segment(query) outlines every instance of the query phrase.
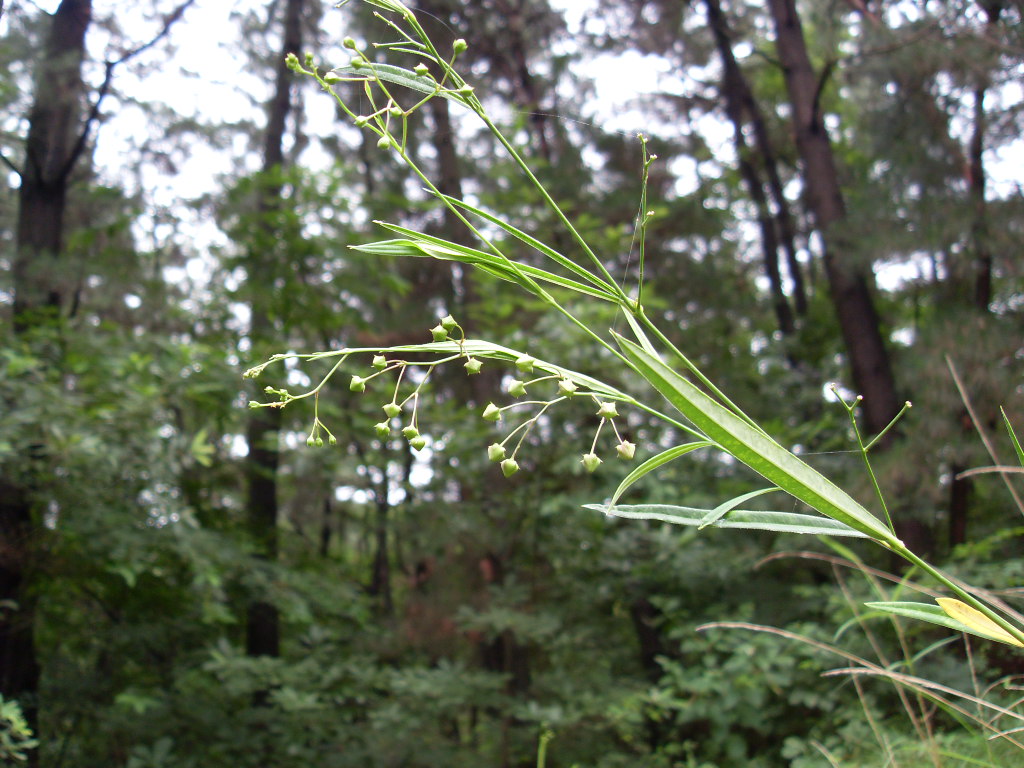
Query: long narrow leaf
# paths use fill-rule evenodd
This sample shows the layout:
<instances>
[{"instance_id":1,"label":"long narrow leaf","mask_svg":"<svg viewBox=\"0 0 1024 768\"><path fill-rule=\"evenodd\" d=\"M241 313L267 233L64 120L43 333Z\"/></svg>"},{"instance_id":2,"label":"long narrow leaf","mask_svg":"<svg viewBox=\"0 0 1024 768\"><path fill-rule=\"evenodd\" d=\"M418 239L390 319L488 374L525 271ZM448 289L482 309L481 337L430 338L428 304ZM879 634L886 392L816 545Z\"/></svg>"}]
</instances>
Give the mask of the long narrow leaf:
<instances>
[{"instance_id":1,"label":"long narrow leaf","mask_svg":"<svg viewBox=\"0 0 1024 768\"><path fill-rule=\"evenodd\" d=\"M865 604L868 608L949 628L957 631L975 635L990 640L1020 646L1021 644L986 617L960 601L949 598L938 598L948 606L948 610L935 604L911 602L870 602Z\"/></svg>"},{"instance_id":2,"label":"long narrow leaf","mask_svg":"<svg viewBox=\"0 0 1024 768\"><path fill-rule=\"evenodd\" d=\"M531 285L523 277L543 282L588 295L606 301L614 301L614 297L582 283L546 271L536 267L515 262L509 263L504 259L488 253L427 236L419 235L417 239L398 239L351 246L352 250L374 255L413 257L455 261L477 267L501 279L509 281L529 290ZM393 227L397 231L405 228Z\"/></svg>"},{"instance_id":3,"label":"long narrow leaf","mask_svg":"<svg viewBox=\"0 0 1024 768\"><path fill-rule=\"evenodd\" d=\"M702 529L713 524L722 518L728 513L751 499L769 492L782 490L773 486L773 487L757 490L746 493L724 502L714 509L708 512L697 528Z\"/></svg>"},{"instance_id":4,"label":"long narrow leaf","mask_svg":"<svg viewBox=\"0 0 1024 768\"><path fill-rule=\"evenodd\" d=\"M1004 420L1004 422L1017 455L1019 463L1024 467L1024 451L1006 414L1004 409L1001 406L1000 410Z\"/></svg>"},{"instance_id":5,"label":"long narrow leaf","mask_svg":"<svg viewBox=\"0 0 1024 768\"><path fill-rule=\"evenodd\" d=\"M436 80L428 75L418 75L414 71L393 65L375 63L357 69L350 66L342 66L331 71L340 76L358 78L366 80L375 77L380 80L401 86L425 94L434 94L465 105L464 97L455 92L439 88Z\"/></svg>"},{"instance_id":6,"label":"long narrow leaf","mask_svg":"<svg viewBox=\"0 0 1024 768\"><path fill-rule=\"evenodd\" d=\"M729 528L815 535L834 536L867 537L864 533L831 519L817 516L777 511L760 511L734 510L729 516L718 520L709 526L713 528ZM605 513L606 515L630 519L653 520L686 526L699 526L709 510L682 506L657 504L609 506L598 504L588 504L584 508Z\"/></svg>"},{"instance_id":7,"label":"long narrow leaf","mask_svg":"<svg viewBox=\"0 0 1024 768\"><path fill-rule=\"evenodd\" d=\"M617 334L616 339L625 356L634 364L648 382L710 439L740 461L804 503L823 514L860 531L884 545L904 549L902 542L865 508L826 478L766 435L714 400L655 356Z\"/></svg>"},{"instance_id":8,"label":"long narrow leaf","mask_svg":"<svg viewBox=\"0 0 1024 768\"><path fill-rule=\"evenodd\" d=\"M454 206L459 207L499 227L517 239L538 251L568 270L604 291L614 293L618 292L618 288L602 279L549 246L501 219L460 199L441 194L442 199Z\"/></svg>"},{"instance_id":9,"label":"long narrow leaf","mask_svg":"<svg viewBox=\"0 0 1024 768\"><path fill-rule=\"evenodd\" d=\"M618 500L626 490L645 475L677 458L695 450L713 445L710 441L697 441L672 447L646 460L635 468L624 478L616 489L608 506L615 506Z\"/></svg>"},{"instance_id":10,"label":"long narrow leaf","mask_svg":"<svg viewBox=\"0 0 1024 768\"><path fill-rule=\"evenodd\" d=\"M599 287L593 288L573 280L536 267L509 260L504 256L472 248L390 223L378 221L376 223L388 230L407 237L414 243L434 246L437 252L431 251L430 256L476 264L505 279L521 284L521 280L512 278L517 270L533 279L562 286L607 301L613 302L617 301L616 297ZM366 246L354 246L359 250L365 250Z\"/></svg>"}]
</instances>

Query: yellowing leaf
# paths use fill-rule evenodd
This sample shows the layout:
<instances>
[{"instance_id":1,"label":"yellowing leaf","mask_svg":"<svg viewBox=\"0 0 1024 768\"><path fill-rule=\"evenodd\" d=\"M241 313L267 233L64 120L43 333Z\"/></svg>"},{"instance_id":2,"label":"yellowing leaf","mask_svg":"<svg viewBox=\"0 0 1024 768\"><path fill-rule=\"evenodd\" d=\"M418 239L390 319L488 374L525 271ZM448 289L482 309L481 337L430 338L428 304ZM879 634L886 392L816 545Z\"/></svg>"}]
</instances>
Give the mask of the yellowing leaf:
<instances>
[{"instance_id":1,"label":"yellowing leaf","mask_svg":"<svg viewBox=\"0 0 1024 768\"><path fill-rule=\"evenodd\" d=\"M956 599L950 598L937 598L936 602L948 616L962 623L974 633L995 640L1020 647L1024 647L1024 643L1020 642L979 611L972 607Z\"/></svg>"}]
</instances>

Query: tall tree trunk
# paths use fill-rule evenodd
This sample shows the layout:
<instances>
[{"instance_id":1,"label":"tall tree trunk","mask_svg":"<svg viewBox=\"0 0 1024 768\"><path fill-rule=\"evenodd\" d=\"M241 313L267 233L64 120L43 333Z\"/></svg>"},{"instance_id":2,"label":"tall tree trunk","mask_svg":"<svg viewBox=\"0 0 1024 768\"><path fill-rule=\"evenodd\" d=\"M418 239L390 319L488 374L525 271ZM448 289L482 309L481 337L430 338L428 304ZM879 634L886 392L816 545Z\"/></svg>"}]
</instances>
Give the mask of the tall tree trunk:
<instances>
[{"instance_id":1,"label":"tall tree trunk","mask_svg":"<svg viewBox=\"0 0 1024 768\"><path fill-rule=\"evenodd\" d=\"M779 267L779 244L776 228L761 176L754 164L744 134L747 108L753 104L753 97L733 53L727 22L718 0L705 0L705 5L718 52L723 64L723 82L721 91L725 101L726 112L733 126L733 142L737 153L741 175L758 212L758 220L761 236L764 266L769 283L773 306L780 331L785 336L791 336L795 330L795 323L792 309L786 296Z\"/></svg>"},{"instance_id":2,"label":"tall tree trunk","mask_svg":"<svg viewBox=\"0 0 1024 768\"><path fill-rule=\"evenodd\" d=\"M91 0L63 0L54 14L35 81L34 101L29 112L24 164L21 171L13 270L13 329L31 342L31 331L59 317L65 289L60 276L69 272L61 263L63 256L64 217L69 179L80 151L79 144L83 88L81 68L85 53L85 35L91 20ZM36 484L26 473L11 474L11 467L4 467L0 479L0 695L20 701L30 727L38 733L38 693L40 670L34 638L35 598L32 581L37 565L41 513ZM28 766L38 765L38 751L29 751Z\"/></svg>"},{"instance_id":3,"label":"tall tree trunk","mask_svg":"<svg viewBox=\"0 0 1024 768\"><path fill-rule=\"evenodd\" d=\"M842 227L846 212L833 153L820 108L820 83L812 68L794 0L768 0L776 32L776 52L781 63L790 100L796 144L802 164L806 200L822 240L824 267L850 366L854 385L862 396L865 427L870 432L880 432L898 414L900 406L895 381L872 295L873 275L869 269L856 263L853 257L853 243Z\"/></svg>"},{"instance_id":4,"label":"tall tree trunk","mask_svg":"<svg viewBox=\"0 0 1024 768\"><path fill-rule=\"evenodd\" d=\"M259 247L273 240L276 214L282 204L282 169L284 165L284 141L287 119L291 110L294 76L285 63L287 53L301 54L303 0L288 0L285 6L283 44L277 65L274 94L268 106L268 118L263 147L263 170L266 182L261 188L259 205L262 234L248 256L248 280L255 282L263 275L276 274L276 265L266 265L265 260L281 258L278 250ZM277 472L279 460L278 436L281 420L280 410L268 408L253 410L246 431L249 450L245 469L247 484L246 507L250 530L259 556L272 561L278 556L278 533ZM252 656L277 656L279 652L279 616L276 607L264 598L257 598L249 605L247 620L247 653ZM273 338L274 324L269 298L274 289L270 284L262 290L251 289L251 336L254 349L260 349Z\"/></svg>"}]
</instances>

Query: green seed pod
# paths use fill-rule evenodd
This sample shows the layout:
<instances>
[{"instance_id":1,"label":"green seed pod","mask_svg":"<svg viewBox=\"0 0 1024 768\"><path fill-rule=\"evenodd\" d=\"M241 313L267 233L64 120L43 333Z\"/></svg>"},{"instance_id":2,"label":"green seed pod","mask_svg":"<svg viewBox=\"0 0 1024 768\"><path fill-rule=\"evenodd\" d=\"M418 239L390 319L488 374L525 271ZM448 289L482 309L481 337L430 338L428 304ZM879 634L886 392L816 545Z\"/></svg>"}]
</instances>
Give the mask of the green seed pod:
<instances>
[{"instance_id":1,"label":"green seed pod","mask_svg":"<svg viewBox=\"0 0 1024 768\"><path fill-rule=\"evenodd\" d=\"M368 116L362 115L358 115L354 120L354 125L357 127L364 127L368 124L369 120Z\"/></svg>"},{"instance_id":2,"label":"green seed pod","mask_svg":"<svg viewBox=\"0 0 1024 768\"><path fill-rule=\"evenodd\" d=\"M487 448L488 458L491 462L502 462L506 457L506 449L500 443L493 443Z\"/></svg>"},{"instance_id":3,"label":"green seed pod","mask_svg":"<svg viewBox=\"0 0 1024 768\"><path fill-rule=\"evenodd\" d=\"M383 422L376 423L374 427L377 435L382 439L387 438L390 434L390 425L388 421L381 421Z\"/></svg>"},{"instance_id":4,"label":"green seed pod","mask_svg":"<svg viewBox=\"0 0 1024 768\"><path fill-rule=\"evenodd\" d=\"M408 440L412 440L419 435L419 430L414 426L410 425L403 428L402 431L403 436Z\"/></svg>"},{"instance_id":5,"label":"green seed pod","mask_svg":"<svg viewBox=\"0 0 1024 768\"><path fill-rule=\"evenodd\" d=\"M329 445L333 446L337 445L337 439L334 435L330 435L328 441Z\"/></svg>"},{"instance_id":6,"label":"green seed pod","mask_svg":"<svg viewBox=\"0 0 1024 768\"><path fill-rule=\"evenodd\" d=\"M411 439L409 443L411 447L417 450L421 450L425 448L427 444L427 440L424 436L420 435Z\"/></svg>"},{"instance_id":7,"label":"green seed pod","mask_svg":"<svg viewBox=\"0 0 1024 768\"><path fill-rule=\"evenodd\" d=\"M599 406L598 416L604 419L615 419L618 415L615 404L608 402L601 402Z\"/></svg>"},{"instance_id":8,"label":"green seed pod","mask_svg":"<svg viewBox=\"0 0 1024 768\"><path fill-rule=\"evenodd\" d=\"M342 42L344 47L348 49L355 50L356 48L356 43L354 39L350 36L346 36Z\"/></svg>"},{"instance_id":9,"label":"green seed pod","mask_svg":"<svg viewBox=\"0 0 1024 768\"><path fill-rule=\"evenodd\" d=\"M468 45L465 39L461 38L457 38L453 43L453 51L455 55L459 55L463 53L468 49Z\"/></svg>"},{"instance_id":10,"label":"green seed pod","mask_svg":"<svg viewBox=\"0 0 1024 768\"><path fill-rule=\"evenodd\" d=\"M516 366L519 371L526 373L533 372L536 359L528 355L523 355L517 359Z\"/></svg>"},{"instance_id":11,"label":"green seed pod","mask_svg":"<svg viewBox=\"0 0 1024 768\"><path fill-rule=\"evenodd\" d=\"M518 463L513 458L509 458L502 461L500 465L503 475L507 478L516 473L519 469Z\"/></svg>"},{"instance_id":12,"label":"green seed pod","mask_svg":"<svg viewBox=\"0 0 1024 768\"><path fill-rule=\"evenodd\" d=\"M442 342L448 340L448 330L441 325L437 325L431 329L431 332L434 342Z\"/></svg>"},{"instance_id":13,"label":"green seed pod","mask_svg":"<svg viewBox=\"0 0 1024 768\"><path fill-rule=\"evenodd\" d=\"M574 396L578 388L576 384L569 379L561 379L558 384L558 389L560 394L566 397L570 397Z\"/></svg>"},{"instance_id":14,"label":"green seed pod","mask_svg":"<svg viewBox=\"0 0 1024 768\"><path fill-rule=\"evenodd\" d=\"M374 369L381 370L387 367L387 361L384 355L377 354L373 357L372 362L372 366Z\"/></svg>"},{"instance_id":15,"label":"green seed pod","mask_svg":"<svg viewBox=\"0 0 1024 768\"><path fill-rule=\"evenodd\" d=\"M501 409L492 402L487 405L484 410L482 416L484 420L496 422L501 418Z\"/></svg>"},{"instance_id":16,"label":"green seed pod","mask_svg":"<svg viewBox=\"0 0 1024 768\"><path fill-rule=\"evenodd\" d=\"M603 461L594 453L587 453L582 458L581 462L588 472L594 472Z\"/></svg>"},{"instance_id":17,"label":"green seed pod","mask_svg":"<svg viewBox=\"0 0 1024 768\"><path fill-rule=\"evenodd\" d=\"M450 332L459 326L457 322L451 314L448 314L440 320L440 325L448 331Z\"/></svg>"},{"instance_id":18,"label":"green seed pod","mask_svg":"<svg viewBox=\"0 0 1024 768\"><path fill-rule=\"evenodd\" d=\"M508 387L508 391L511 396L518 398L527 394L525 383L517 379L511 382Z\"/></svg>"},{"instance_id":19,"label":"green seed pod","mask_svg":"<svg viewBox=\"0 0 1024 768\"><path fill-rule=\"evenodd\" d=\"M306 445L311 448L316 446L315 445L315 439L313 436L309 436L306 441Z\"/></svg>"},{"instance_id":20,"label":"green seed pod","mask_svg":"<svg viewBox=\"0 0 1024 768\"><path fill-rule=\"evenodd\" d=\"M480 373L483 363L475 358L470 357L464 365L467 374L472 375Z\"/></svg>"},{"instance_id":21,"label":"green seed pod","mask_svg":"<svg viewBox=\"0 0 1024 768\"><path fill-rule=\"evenodd\" d=\"M320 437L318 436L315 440L315 446L319 448L324 446L324 440Z\"/></svg>"},{"instance_id":22,"label":"green seed pod","mask_svg":"<svg viewBox=\"0 0 1024 768\"><path fill-rule=\"evenodd\" d=\"M393 400L391 403L388 403L383 406L383 410L390 419L396 417L402 412L402 406Z\"/></svg>"},{"instance_id":23,"label":"green seed pod","mask_svg":"<svg viewBox=\"0 0 1024 768\"><path fill-rule=\"evenodd\" d=\"M635 444L624 440L617 446L616 450L619 457L625 460L632 460L635 454L636 448Z\"/></svg>"},{"instance_id":24,"label":"green seed pod","mask_svg":"<svg viewBox=\"0 0 1024 768\"><path fill-rule=\"evenodd\" d=\"M383 136L378 139L377 146L379 149L386 150L391 148L392 144L392 140L387 136Z\"/></svg>"},{"instance_id":25,"label":"green seed pod","mask_svg":"<svg viewBox=\"0 0 1024 768\"><path fill-rule=\"evenodd\" d=\"M363 392L366 388L365 379L357 375L352 375L349 386L350 391L355 392Z\"/></svg>"}]
</instances>

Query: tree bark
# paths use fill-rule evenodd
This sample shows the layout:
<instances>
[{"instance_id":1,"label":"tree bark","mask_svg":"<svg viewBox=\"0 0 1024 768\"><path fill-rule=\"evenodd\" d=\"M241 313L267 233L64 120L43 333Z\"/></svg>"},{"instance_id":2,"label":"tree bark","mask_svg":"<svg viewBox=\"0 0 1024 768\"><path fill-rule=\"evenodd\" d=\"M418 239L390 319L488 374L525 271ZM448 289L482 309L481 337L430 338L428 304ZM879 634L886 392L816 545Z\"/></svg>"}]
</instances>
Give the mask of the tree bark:
<instances>
[{"instance_id":1,"label":"tree bark","mask_svg":"<svg viewBox=\"0 0 1024 768\"><path fill-rule=\"evenodd\" d=\"M803 167L804 195L822 240L824 268L848 358L854 385L864 399L862 406L866 430L876 433L884 429L899 412L900 405L888 352L884 342L872 294L873 275L869 269L857 264L853 258L853 243L842 227L846 211L833 153L819 104L820 84L811 64L794 0L768 0L776 32L776 52L781 63L790 101L796 145Z\"/></svg>"},{"instance_id":2,"label":"tree bark","mask_svg":"<svg viewBox=\"0 0 1024 768\"><path fill-rule=\"evenodd\" d=\"M264 235L251 249L247 259L248 280L255 282L262 275L277 273L273 265L266 265L266 260L281 257L275 249L264 250L261 246L273 240L275 214L282 204L283 183L280 173L285 164L284 143L288 116L291 111L294 76L285 63L286 53L301 55L303 0L288 0L284 9L284 29L282 49L277 64L274 95L268 105L268 120L264 136L262 169L267 182L261 189L259 205L260 225ZM246 431L249 450L245 470L247 485L246 507L250 531L260 557L270 561L277 560L278 532L277 472L279 461L278 435L281 423L280 410L267 408L252 411ZM279 615L276 607L265 598L257 598L248 606L246 651L251 656L278 656L280 643ZM251 301L251 337L254 350L273 340L274 324L268 297L274 286L266 286L263 291L253 290Z\"/></svg>"},{"instance_id":3,"label":"tree bark","mask_svg":"<svg viewBox=\"0 0 1024 768\"><path fill-rule=\"evenodd\" d=\"M737 154L741 175L758 212L758 220L761 236L764 267L769 281L772 303L780 331L786 337L795 332L795 322L792 309L786 296L779 267L779 239L761 175L752 161L751 152L744 135L746 116L751 106L757 110L752 94L733 53L727 22L718 0L705 0L705 5L718 52L723 64L722 95L724 99L726 112L733 126L733 141Z\"/></svg>"},{"instance_id":4,"label":"tree bark","mask_svg":"<svg viewBox=\"0 0 1024 768\"><path fill-rule=\"evenodd\" d=\"M31 340L31 332L59 317L65 290L61 277L69 272L63 266L64 215L67 202L68 182L77 157L76 142L80 126L83 90L81 68L85 53L85 36L91 20L91 0L62 0L53 16L35 82L34 100L28 116L29 125L19 191L13 272L13 328L15 333ZM10 467L3 467L0 482L0 693L7 699L19 700L31 729L38 734L38 694L40 671L34 636L36 599L32 582L36 568L41 512L34 481L24 473L12 474ZM28 751L28 766L38 765L38 750Z\"/></svg>"}]
</instances>

